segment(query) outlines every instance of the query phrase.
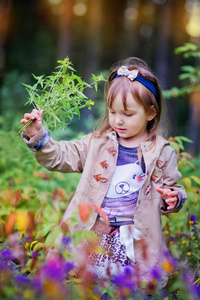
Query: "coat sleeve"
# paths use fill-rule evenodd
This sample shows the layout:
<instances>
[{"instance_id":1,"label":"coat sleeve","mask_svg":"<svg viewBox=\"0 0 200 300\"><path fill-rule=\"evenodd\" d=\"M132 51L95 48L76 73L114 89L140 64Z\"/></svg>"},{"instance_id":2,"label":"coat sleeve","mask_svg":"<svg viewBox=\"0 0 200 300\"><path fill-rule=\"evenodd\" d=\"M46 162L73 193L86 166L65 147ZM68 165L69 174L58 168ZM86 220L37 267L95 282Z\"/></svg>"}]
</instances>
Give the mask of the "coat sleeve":
<instances>
[{"instance_id":1,"label":"coat sleeve","mask_svg":"<svg viewBox=\"0 0 200 300\"><path fill-rule=\"evenodd\" d=\"M170 157L168 154L168 160L167 160L165 169L163 171L163 188L168 188L172 190L176 190L179 192L178 195L178 201L176 207L173 209L168 211L166 202L162 199L161 202L161 211L164 213L174 212L178 212L180 210L184 203L187 198L187 195L183 186L177 183L182 177L181 173L178 171L178 167L175 152L174 150L170 150L167 146L166 148L167 149L163 151L170 153Z\"/></svg>"},{"instance_id":2,"label":"coat sleeve","mask_svg":"<svg viewBox=\"0 0 200 300\"><path fill-rule=\"evenodd\" d=\"M81 173L84 167L87 155L89 144L90 138L91 140L91 135L84 135L80 141L61 141L59 142L55 141L50 137L44 146L45 147L38 147L41 143L41 142L44 137L46 132L44 127L42 127L38 134L32 138L28 140L25 136L23 138L28 147L32 149L32 153L38 162L40 164L50 171L58 171L64 173L71 173L76 172Z\"/></svg>"}]
</instances>

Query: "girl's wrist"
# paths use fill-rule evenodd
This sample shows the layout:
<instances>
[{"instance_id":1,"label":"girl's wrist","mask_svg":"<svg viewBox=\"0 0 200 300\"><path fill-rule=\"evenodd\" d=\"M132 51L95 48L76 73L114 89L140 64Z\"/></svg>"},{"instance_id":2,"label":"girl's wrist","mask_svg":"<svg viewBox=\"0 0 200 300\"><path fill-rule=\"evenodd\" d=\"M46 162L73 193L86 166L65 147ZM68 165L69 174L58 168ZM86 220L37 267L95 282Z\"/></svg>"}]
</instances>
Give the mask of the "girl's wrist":
<instances>
[{"instance_id":1,"label":"girl's wrist","mask_svg":"<svg viewBox=\"0 0 200 300\"><path fill-rule=\"evenodd\" d=\"M28 133L29 138L33 138L36 134L37 132L29 134Z\"/></svg>"}]
</instances>

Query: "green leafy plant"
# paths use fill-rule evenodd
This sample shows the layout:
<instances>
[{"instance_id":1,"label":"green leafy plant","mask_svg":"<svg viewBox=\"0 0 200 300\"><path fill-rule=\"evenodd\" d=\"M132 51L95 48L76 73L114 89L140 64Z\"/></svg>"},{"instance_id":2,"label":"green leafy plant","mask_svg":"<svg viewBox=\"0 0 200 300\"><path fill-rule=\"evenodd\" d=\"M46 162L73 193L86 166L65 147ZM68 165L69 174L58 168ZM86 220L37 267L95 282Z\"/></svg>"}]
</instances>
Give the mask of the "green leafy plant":
<instances>
[{"instance_id":1,"label":"green leafy plant","mask_svg":"<svg viewBox=\"0 0 200 300\"><path fill-rule=\"evenodd\" d=\"M74 115L78 115L80 118L80 110L85 107L91 110L91 105L94 105L94 102L87 97L84 93L85 88L90 88L94 87L96 91L100 81L105 81L102 74L98 76L92 74L93 82L90 84L85 82L79 76L75 74L76 70L73 68L73 64L68 57L63 60L58 60L59 65L55 68L59 70L54 72L48 76L43 75L39 76L32 74L36 82L34 85L23 84L25 87L29 95L29 98L26 104L30 104L39 110L44 109L44 122L45 126L49 129L61 128L65 128L67 123L71 121ZM19 129L18 134L19 134L33 121L31 120Z\"/></svg>"},{"instance_id":2,"label":"green leafy plant","mask_svg":"<svg viewBox=\"0 0 200 300\"><path fill-rule=\"evenodd\" d=\"M181 68L181 74L178 76L182 84L183 82L183 86L179 88L180 87L172 87L171 89L162 91L165 98L169 98L174 97L183 96L186 94L188 94L200 89L200 66L194 66L190 64L183 65ZM184 45L176 48L175 51L176 54L182 54L185 59L192 59L199 60L200 58L200 51L197 45L196 45L192 43L185 43Z\"/></svg>"}]
</instances>

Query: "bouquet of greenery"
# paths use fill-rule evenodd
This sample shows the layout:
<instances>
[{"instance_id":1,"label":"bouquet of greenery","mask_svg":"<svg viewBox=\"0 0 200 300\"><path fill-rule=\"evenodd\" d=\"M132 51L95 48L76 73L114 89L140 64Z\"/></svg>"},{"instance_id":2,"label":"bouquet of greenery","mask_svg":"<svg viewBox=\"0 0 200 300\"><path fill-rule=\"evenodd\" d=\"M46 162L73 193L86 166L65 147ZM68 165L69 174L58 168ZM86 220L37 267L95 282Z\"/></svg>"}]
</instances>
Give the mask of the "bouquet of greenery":
<instances>
[{"instance_id":1,"label":"bouquet of greenery","mask_svg":"<svg viewBox=\"0 0 200 300\"><path fill-rule=\"evenodd\" d=\"M67 57L63 60L58 60L59 65L55 68L59 70L54 72L53 71L52 75L46 76L42 75L40 76L36 76L32 74L36 82L34 85L23 84L28 92L29 96L28 100L26 104L32 104L36 109L40 110L44 110L43 117L44 115L44 124L48 129L63 128L71 121L74 115L78 115L80 118L80 109L81 109L87 106L89 110L94 103L94 102L87 97L84 93L85 88L92 88L93 85L96 91L97 90L98 84L101 80L105 81L102 74L98 76L92 74L93 80L91 84L84 82L79 76L75 74L76 70L74 69L71 61ZM18 134L21 134L24 129L30 125L33 120L29 120L25 125L22 125L18 131Z\"/></svg>"}]
</instances>

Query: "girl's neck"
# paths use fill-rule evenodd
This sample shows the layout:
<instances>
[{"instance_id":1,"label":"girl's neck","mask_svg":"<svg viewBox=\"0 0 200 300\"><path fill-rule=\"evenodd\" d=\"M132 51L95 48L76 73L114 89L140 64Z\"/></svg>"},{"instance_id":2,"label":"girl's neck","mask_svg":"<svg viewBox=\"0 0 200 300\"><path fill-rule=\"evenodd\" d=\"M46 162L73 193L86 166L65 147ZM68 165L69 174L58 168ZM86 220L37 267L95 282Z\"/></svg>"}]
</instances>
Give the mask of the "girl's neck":
<instances>
[{"instance_id":1,"label":"girl's neck","mask_svg":"<svg viewBox=\"0 0 200 300\"><path fill-rule=\"evenodd\" d=\"M148 135L147 133L144 137L144 135L141 137L135 138L131 137L133 138L123 138L118 136L118 140L119 144L121 144L123 146L128 148L128 147L132 148L133 147L137 147L141 144L140 143L144 142L148 140Z\"/></svg>"}]
</instances>

